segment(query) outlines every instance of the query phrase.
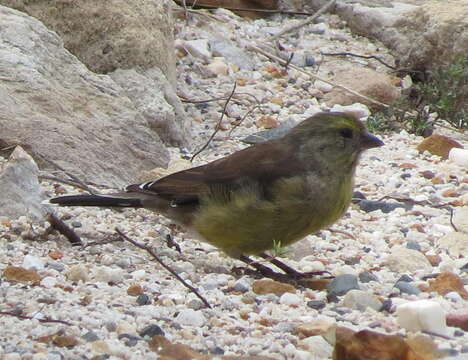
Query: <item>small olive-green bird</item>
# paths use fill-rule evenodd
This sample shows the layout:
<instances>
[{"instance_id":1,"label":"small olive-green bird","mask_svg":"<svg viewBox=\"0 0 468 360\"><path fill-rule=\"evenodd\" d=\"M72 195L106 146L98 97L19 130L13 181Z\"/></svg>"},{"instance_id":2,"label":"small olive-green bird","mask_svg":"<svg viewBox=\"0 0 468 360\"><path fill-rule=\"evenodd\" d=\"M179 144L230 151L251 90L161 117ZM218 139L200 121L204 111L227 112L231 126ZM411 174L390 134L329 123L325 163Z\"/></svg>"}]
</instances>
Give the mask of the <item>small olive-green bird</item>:
<instances>
[{"instance_id":1,"label":"small olive-green bird","mask_svg":"<svg viewBox=\"0 0 468 360\"><path fill-rule=\"evenodd\" d=\"M323 112L310 117L293 128L284 137L260 143L204 165L181 171L153 181L128 186L124 192L105 195L73 195L53 198L49 202L65 206L86 206L143 208L155 211L197 232L202 239L220 249L230 256L253 264L248 255L259 255L265 257L264 251L274 248L278 244L285 246L331 225L343 215L349 206L353 191L353 178L360 155L366 149L382 146L383 142L368 132L362 123L349 114L334 112ZM288 268L285 264L282 269L288 272Z\"/></svg>"}]
</instances>

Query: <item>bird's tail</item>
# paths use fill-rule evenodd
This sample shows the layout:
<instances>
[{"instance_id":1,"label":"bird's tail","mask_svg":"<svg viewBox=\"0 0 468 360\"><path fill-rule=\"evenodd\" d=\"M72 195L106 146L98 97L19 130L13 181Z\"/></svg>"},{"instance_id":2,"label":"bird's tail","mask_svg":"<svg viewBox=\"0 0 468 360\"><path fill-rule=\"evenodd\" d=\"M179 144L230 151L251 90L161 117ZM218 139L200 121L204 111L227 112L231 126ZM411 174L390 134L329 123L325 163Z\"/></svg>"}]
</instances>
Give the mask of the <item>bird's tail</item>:
<instances>
[{"instance_id":1,"label":"bird's tail","mask_svg":"<svg viewBox=\"0 0 468 360\"><path fill-rule=\"evenodd\" d=\"M90 194L88 195L76 195L62 196L50 199L48 202L51 204L56 204L60 206L84 206L107 207L125 207L138 208L142 207L141 199L135 197L131 197L124 193L119 194L99 195Z\"/></svg>"}]
</instances>

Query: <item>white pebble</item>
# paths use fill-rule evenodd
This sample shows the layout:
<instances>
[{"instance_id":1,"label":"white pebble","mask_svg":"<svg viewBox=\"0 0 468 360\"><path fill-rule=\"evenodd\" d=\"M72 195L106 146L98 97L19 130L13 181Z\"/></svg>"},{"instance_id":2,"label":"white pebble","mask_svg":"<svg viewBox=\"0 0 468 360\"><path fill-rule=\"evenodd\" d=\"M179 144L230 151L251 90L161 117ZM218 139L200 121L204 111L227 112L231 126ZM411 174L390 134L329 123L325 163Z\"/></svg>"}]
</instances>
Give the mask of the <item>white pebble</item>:
<instances>
[{"instance_id":1,"label":"white pebble","mask_svg":"<svg viewBox=\"0 0 468 360\"><path fill-rule=\"evenodd\" d=\"M366 105L359 103L355 103L351 105L342 106L344 105L335 104L331 109L331 111L342 112L351 114L359 118L359 119L364 118L366 118L371 114L369 109Z\"/></svg>"},{"instance_id":2,"label":"white pebble","mask_svg":"<svg viewBox=\"0 0 468 360\"><path fill-rule=\"evenodd\" d=\"M141 269L133 272L132 272L131 276L132 274L133 279L138 280L142 279L144 278L146 274L145 270Z\"/></svg>"},{"instance_id":3,"label":"white pebble","mask_svg":"<svg viewBox=\"0 0 468 360\"><path fill-rule=\"evenodd\" d=\"M96 269L94 273L94 280L108 283L110 282L114 283L118 283L122 282L124 273L125 272L121 269L114 269L109 267L103 266L101 266Z\"/></svg>"},{"instance_id":4,"label":"white pebble","mask_svg":"<svg viewBox=\"0 0 468 360\"><path fill-rule=\"evenodd\" d=\"M447 293L444 297L449 300L459 303L463 301L463 299L460 294L454 291Z\"/></svg>"},{"instance_id":5,"label":"white pebble","mask_svg":"<svg viewBox=\"0 0 468 360\"><path fill-rule=\"evenodd\" d=\"M302 299L297 295L292 293L284 293L280 298L279 302L284 305L293 306L295 307L301 305L299 304L303 303Z\"/></svg>"},{"instance_id":6,"label":"white pebble","mask_svg":"<svg viewBox=\"0 0 468 360\"><path fill-rule=\"evenodd\" d=\"M450 160L459 165L464 167L468 167L468 150L466 149L456 148L452 148L449 153L449 160Z\"/></svg>"},{"instance_id":7,"label":"white pebble","mask_svg":"<svg viewBox=\"0 0 468 360\"><path fill-rule=\"evenodd\" d=\"M400 305L396 308L397 321L400 326L412 332L423 331L427 331L446 336L447 330L444 311L438 302L431 300L420 300L411 302Z\"/></svg>"},{"instance_id":8,"label":"white pebble","mask_svg":"<svg viewBox=\"0 0 468 360\"><path fill-rule=\"evenodd\" d=\"M24 258L22 266L27 269L43 270L44 268L44 262L39 258L35 256L30 255L26 255Z\"/></svg>"},{"instance_id":9,"label":"white pebble","mask_svg":"<svg viewBox=\"0 0 468 360\"><path fill-rule=\"evenodd\" d=\"M40 285L46 288L52 288L57 284L57 280L53 277L47 276L41 280Z\"/></svg>"},{"instance_id":10,"label":"white pebble","mask_svg":"<svg viewBox=\"0 0 468 360\"><path fill-rule=\"evenodd\" d=\"M331 91L333 89L333 85L331 85L322 81L318 80L314 83L315 88L321 91L326 93Z\"/></svg>"},{"instance_id":11,"label":"white pebble","mask_svg":"<svg viewBox=\"0 0 468 360\"><path fill-rule=\"evenodd\" d=\"M199 327L204 325L206 321L206 319L202 312L191 309L184 309L178 314L174 320L180 324L180 325L184 325L193 326Z\"/></svg>"}]
</instances>

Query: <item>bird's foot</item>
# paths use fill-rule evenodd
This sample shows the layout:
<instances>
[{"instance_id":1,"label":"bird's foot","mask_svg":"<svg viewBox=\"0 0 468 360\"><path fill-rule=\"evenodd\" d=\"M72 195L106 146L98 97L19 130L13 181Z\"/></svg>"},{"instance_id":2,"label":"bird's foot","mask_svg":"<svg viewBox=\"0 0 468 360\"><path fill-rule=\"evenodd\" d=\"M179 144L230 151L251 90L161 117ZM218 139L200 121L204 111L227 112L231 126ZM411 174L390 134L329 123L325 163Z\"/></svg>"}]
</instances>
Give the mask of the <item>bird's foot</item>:
<instances>
[{"instance_id":1,"label":"bird's foot","mask_svg":"<svg viewBox=\"0 0 468 360\"><path fill-rule=\"evenodd\" d=\"M307 280L320 275L329 274L327 271L307 272L303 273L298 271L278 260L262 252L259 256L267 260L272 264L281 269L284 273L277 272L259 262L255 261L250 258L246 256L242 255L239 259L255 269L259 273L265 277L275 280L288 283L293 282L299 282Z\"/></svg>"}]
</instances>

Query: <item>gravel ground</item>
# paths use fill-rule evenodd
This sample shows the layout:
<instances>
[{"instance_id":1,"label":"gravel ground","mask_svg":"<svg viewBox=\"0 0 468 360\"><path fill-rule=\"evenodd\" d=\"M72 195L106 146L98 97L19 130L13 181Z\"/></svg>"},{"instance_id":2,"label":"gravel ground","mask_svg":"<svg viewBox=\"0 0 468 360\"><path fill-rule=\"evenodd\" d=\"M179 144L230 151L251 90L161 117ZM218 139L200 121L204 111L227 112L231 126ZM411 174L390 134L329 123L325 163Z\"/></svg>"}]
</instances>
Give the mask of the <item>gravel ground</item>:
<instances>
[{"instance_id":1,"label":"gravel ground","mask_svg":"<svg viewBox=\"0 0 468 360\"><path fill-rule=\"evenodd\" d=\"M454 210L454 223L458 230L468 230L463 213L467 203L468 171L450 161L415 150L422 138L403 132L381 136L386 146L365 152L356 175L356 188L367 200L352 206L344 217L330 229L310 236L287 249L284 261L302 271L326 271L345 281L344 290L336 284L327 291L300 287L276 294L272 287L263 295L257 289L258 277L232 270L244 264L227 257L209 245L199 242L165 218L141 209L116 211L91 208L58 208L57 212L81 237L87 246L73 248L59 233L45 234L45 224L32 224L25 218L0 220L0 269L4 274L0 284L1 310L11 314L0 316L0 352L4 359L102 359L107 358L144 359L156 356L144 336L163 335L169 342L186 344L202 353L218 355L267 356L276 359L330 359L333 348L324 338L325 329L312 336L302 329L303 324L314 324L321 329L332 323L356 330L367 329L388 334L407 335L408 329L394 311L401 304L427 300L436 307L420 314L429 324L427 330L444 334L430 335L445 355L468 353L468 332L460 328L440 326L433 318L440 312L445 315L468 309L466 294L468 275L466 253L440 240L454 232L449 208ZM276 65L257 54L243 50L235 58L253 63L253 69L239 69L226 61L228 74L213 75L214 54L205 58L185 54L186 40L213 39L213 28L241 48L264 39L293 20L278 16L268 20L245 21L222 10L214 14L218 20L197 15L188 23L181 19L177 21L179 93L190 99L205 99L229 95L236 79L245 85L237 87L237 102L229 105L220 131L211 145L194 160L195 166L223 156L247 146L239 140L259 130L254 122L263 115L272 116L280 122L297 122L318 111L328 108L313 96L314 81L291 70L285 76L275 77L268 69ZM318 50L378 53L391 62L391 58L382 46L350 34L337 17L326 16L321 23L308 26L282 42L282 46L305 56L315 56L315 65L309 69L322 76L329 73L350 59L322 59L316 56ZM206 142L220 116L224 101L199 104L186 103L186 111L193 121L198 147ZM117 241L116 227L139 243L153 246L158 255L184 279L195 286L213 308L208 308L152 259L148 253L127 242ZM435 275L448 272L465 284L441 294L430 287ZM8 265L22 267L39 276L35 281L9 282L4 272ZM77 189L61 184L42 182L48 194L76 193ZM188 152L172 149L172 171L191 165L182 159ZM229 134L234 122L239 121L258 99L262 105ZM442 130L466 146L468 142L464 135ZM165 243L168 235L180 246L181 252ZM398 202L390 198L374 203L386 196L411 199L411 202ZM380 64L371 64L380 71L386 71ZM378 206L377 210L367 212L369 206ZM448 203L465 206L437 206ZM20 320L14 314L29 317ZM40 322L52 319L64 322Z\"/></svg>"}]
</instances>

